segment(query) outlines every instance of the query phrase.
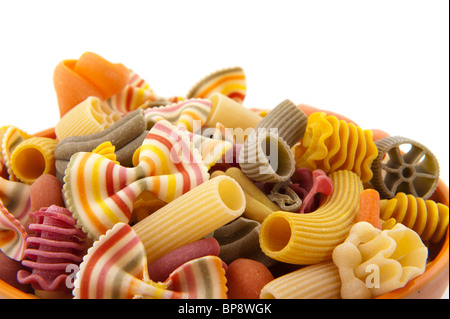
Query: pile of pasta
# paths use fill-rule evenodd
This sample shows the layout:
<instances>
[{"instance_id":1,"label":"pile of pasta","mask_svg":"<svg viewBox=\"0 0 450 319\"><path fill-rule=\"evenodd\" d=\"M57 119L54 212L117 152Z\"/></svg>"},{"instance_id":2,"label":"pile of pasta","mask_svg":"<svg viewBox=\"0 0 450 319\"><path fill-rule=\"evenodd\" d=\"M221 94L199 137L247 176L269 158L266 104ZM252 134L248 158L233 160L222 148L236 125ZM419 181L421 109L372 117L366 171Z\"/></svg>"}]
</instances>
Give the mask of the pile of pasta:
<instances>
[{"instance_id":1,"label":"pile of pasta","mask_svg":"<svg viewBox=\"0 0 450 319\"><path fill-rule=\"evenodd\" d=\"M245 72L239 67L223 69L209 74L193 86L186 95L160 97L139 74L119 63L112 63L91 51L74 60L64 60L56 66L54 75L60 118L53 128L35 135L9 124L0 128L0 246L2 258L12 271L1 275L0 279L25 292L44 298L373 298L404 286L425 271L430 258L429 245L443 245L448 227L448 206L434 200L433 196L439 180L439 165L433 154L422 144L400 137L392 137L382 131L364 129L341 115L285 100L268 111L250 109L244 106L246 91ZM410 143L411 149L405 153L399 147Z\"/></svg>"}]
</instances>

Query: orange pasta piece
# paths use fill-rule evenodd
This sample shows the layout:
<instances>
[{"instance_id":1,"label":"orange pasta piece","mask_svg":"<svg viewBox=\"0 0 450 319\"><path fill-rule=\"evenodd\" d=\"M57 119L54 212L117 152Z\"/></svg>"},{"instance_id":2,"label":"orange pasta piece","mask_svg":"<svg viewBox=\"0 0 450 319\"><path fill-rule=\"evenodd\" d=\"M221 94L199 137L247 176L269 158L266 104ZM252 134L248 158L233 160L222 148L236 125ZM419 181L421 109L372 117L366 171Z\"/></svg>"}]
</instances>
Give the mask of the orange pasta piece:
<instances>
[{"instance_id":1,"label":"orange pasta piece","mask_svg":"<svg viewBox=\"0 0 450 319\"><path fill-rule=\"evenodd\" d=\"M343 120L347 122L348 123L352 123L357 126L359 126L359 125L350 119L338 113L327 110L317 108L309 105L303 104L299 104L298 107L308 116L313 113L318 112L323 112L327 114L328 115L332 115L339 119L339 120Z\"/></svg>"},{"instance_id":2,"label":"orange pasta piece","mask_svg":"<svg viewBox=\"0 0 450 319\"><path fill-rule=\"evenodd\" d=\"M371 129L371 130L373 133L373 141L376 141L390 136L391 135L382 130L378 129Z\"/></svg>"},{"instance_id":3,"label":"orange pasta piece","mask_svg":"<svg viewBox=\"0 0 450 319\"><path fill-rule=\"evenodd\" d=\"M57 65L54 71L53 80L60 112L60 118L75 106L85 100L87 97L92 96L102 98L102 95L98 89L94 87L84 78L74 72L74 68L77 60L64 60Z\"/></svg>"},{"instance_id":4,"label":"orange pasta piece","mask_svg":"<svg viewBox=\"0 0 450 319\"><path fill-rule=\"evenodd\" d=\"M123 64L113 64L96 54L89 52L85 52L78 60L70 59L61 61L56 67L54 71L53 80L58 102L61 117L75 106L87 98L91 96L104 100L119 92L124 88L127 83L129 75L129 71Z\"/></svg>"},{"instance_id":5,"label":"orange pasta piece","mask_svg":"<svg viewBox=\"0 0 450 319\"><path fill-rule=\"evenodd\" d=\"M124 88L128 81L129 75L129 70L124 65L119 63L113 64L97 54L90 52L85 52L78 60L73 70L79 75L91 82L99 91L102 95L103 99L107 99L113 95L119 92Z\"/></svg>"},{"instance_id":6,"label":"orange pasta piece","mask_svg":"<svg viewBox=\"0 0 450 319\"><path fill-rule=\"evenodd\" d=\"M379 194L376 190L372 189L365 189L360 196L359 206L358 221L364 221L370 223L374 227L381 230L382 228L382 221L380 218L380 198Z\"/></svg>"}]
</instances>

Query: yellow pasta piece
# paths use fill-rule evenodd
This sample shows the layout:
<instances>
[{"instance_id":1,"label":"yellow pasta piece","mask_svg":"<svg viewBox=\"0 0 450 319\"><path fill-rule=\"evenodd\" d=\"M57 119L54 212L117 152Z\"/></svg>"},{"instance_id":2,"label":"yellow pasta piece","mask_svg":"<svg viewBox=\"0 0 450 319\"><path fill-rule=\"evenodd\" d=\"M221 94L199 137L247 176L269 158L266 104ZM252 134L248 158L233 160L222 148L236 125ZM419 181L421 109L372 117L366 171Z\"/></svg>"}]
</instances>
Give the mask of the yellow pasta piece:
<instances>
[{"instance_id":1,"label":"yellow pasta piece","mask_svg":"<svg viewBox=\"0 0 450 319\"><path fill-rule=\"evenodd\" d=\"M79 136L86 135L102 131L110 126L120 119L121 117L120 113L116 112L104 105L102 101L95 97L88 97L87 99L77 105L63 116L58 122L55 127L55 133L58 139L62 139L69 136Z\"/></svg>"},{"instance_id":2,"label":"yellow pasta piece","mask_svg":"<svg viewBox=\"0 0 450 319\"><path fill-rule=\"evenodd\" d=\"M211 109L209 116L206 122L206 126L215 127L217 123L220 123L226 127L235 129L240 128L242 129L244 135L248 135L252 130L263 118L257 114L234 100L220 93L215 93L208 97L212 102ZM243 139L239 139L237 143L243 143Z\"/></svg>"},{"instance_id":3,"label":"yellow pasta piece","mask_svg":"<svg viewBox=\"0 0 450 319\"><path fill-rule=\"evenodd\" d=\"M113 162L117 164L121 164L117 161L117 158L115 152L115 147L109 140L98 145L92 152L92 153L96 153L103 156L107 158Z\"/></svg>"},{"instance_id":4,"label":"yellow pasta piece","mask_svg":"<svg viewBox=\"0 0 450 319\"><path fill-rule=\"evenodd\" d=\"M342 283L341 298L367 298L376 297L404 286L412 279L422 274L425 270L428 253L428 250L417 233L403 225L398 223L391 229L382 231L365 222L358 222L353 226L347 239L333 250L333 261L338 268Z\"/></svg>"},{"instance_id":5,"label":"yellow pasta piece","mask_svg":"<svg viewBox=\"0 0 450 319\"><path fill-rule=\"evenodd\" d=\"M0 145L0 150L2 157L3 162L7 169L9 175L9 179L13 181L18 181L18 180L11 168L11 157L14 150L21 142L31 137L32 136L16 127L11 125L1 127L0 132L0 136L1 140L0 141L1 147Z\"/></svg>"},{"instance_id":6,"label":"yellow pasta piece","mask_svg":"<svg viewBox=\"0 0 450 319\"><path fill-rule=\"evenodd\" d=\"M54 139L43 137L31 137L21 142L14 150L12 153L10 162L12 171L13 171L15 176L21 181L27 184L31 184L40 176L44 174L55 174L56 170L55 166L54 151L58 142Z\"/></svg>"},{"instance_id":7,"label":"yellow pasta piece","mask_svg":"<svg viewBox=\"0 0 450 319\"><path fill-rule=\"evenodd\" d=\"M310 214L300 214L281 211L275 212L269 215L262 224L260 232L260 244L264 253L275 260L296 264L314 264L330 259L333 249L344 241L356 220L359 207L359 196L363 189L363 185L358 175L350 171L338 171L329 175L334 185L334 191L319 208Z\"/></svg>"},{"instance_id":8,"label":"yellow pasta piece","mask_svg":"<svg viewBox=\"0 0 450 319\"><path fill-rule=\"evenodd\" d=\"M329 261L305 267L282 276L275 279L266 284L261 291L260 298L263 299L340 299L341 280L338 269L333 262Z\"/></svg>"},{"instance_id":9,"label":"yellow pasta piece","mask_svg":"<svg viewBox=\"0 0 450 319\"><path fill-rule=\"evenodd\" d=\"M449 223L449 210L448 206L435 202L432 200L425 200L421 197L417 197L399 191L393 199L384 199L380 201L380 218L385 221L392 219L399 223L403 224L407 227L412 229L419 234L423 241L439 242L444 236Z\"/></svg>"},{"instance_id":10,"label":"yellow pasta piece","mask_svg":"<svg viewBox=\"0 0 450 319\"><path fill-rule=\"evenodd\" d=\"M309 116L304 136L299 144L294 147L294 151L297 167L307 167L313 170L318 169L317 162L326 158L328 151L325 142L333 133L333 126L327 121L325 113L317 112Z\"/></svg>"},{"instance_id":11,"label":"yellow pasta piece","mask_svg":"<svg viewBox=\"0 0 450 319\"><path fill-rule=\"evenodd\" d=\"M203 183L169 203L154 213L150 215L133 226L134 230L138 235L146 249L148 263L150 264L169 252L181 246L202 238L208 234L238 217L242 214L245 208L245 199L244 192L236 181L230 177L226 176L217 176Z\"/></svg>"},{"instance_id":12,"label":"yellow pasta piece","mask_svg":"<svg viewBox=\"0 0 450 319\"><path fill-rule=\"evenodd\" d=\"M338 170L351 170L361 177L362 182L367 182L371 180L373 175L371 168L372 163L378 154L378 150L373 140L373 134L371 130L363 130L358 126L338 119L334 116L321 112L316 112L309 116L305 134L302 140L294 146L293 150L295 157L297 167L306 167L312 170L320 169L328 174Z\"/></svg>"},{"instance_id":13,"label":"yellow pasta piece","mask_svg":"<svg viewBox=\"0 0 450 319\"><path fill-rule=\"evenodd\" d=\"M280 207L273 202L267 197L265 193L260 190L239 168L235 167L231 167L224 172L222 171L216 171L211 174L211 178L220 175L226 175L231 177L236 180L243 190L246 200L246 206L243 215L245 217L262 223L267 216L276 211L281 210Z\"/></svg>"}]
</instances>

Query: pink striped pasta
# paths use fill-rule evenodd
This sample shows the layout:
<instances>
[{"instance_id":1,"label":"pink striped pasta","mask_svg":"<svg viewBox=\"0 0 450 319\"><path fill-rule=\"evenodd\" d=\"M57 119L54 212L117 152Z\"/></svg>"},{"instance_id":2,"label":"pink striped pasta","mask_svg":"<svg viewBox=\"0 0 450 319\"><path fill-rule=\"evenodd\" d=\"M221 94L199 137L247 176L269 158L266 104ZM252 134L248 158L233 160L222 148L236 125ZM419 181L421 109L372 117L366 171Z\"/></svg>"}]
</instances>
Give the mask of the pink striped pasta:
<instances>
[{"instance_id":1,"label":"pink striped pasta","mask_svg":"<svg viewBox=\"0 0 450 319\"><path fill-rule=\"evenodd\" d=\"M4 206L2 200L0 200L0 248L4 254L13 259L19 261L23 259L26 246L26 242L27 234L25 229L20 223L13 215L9 213L7 209Z\"/></svg>"},{"instance_id":2,"label":"pink striped pasta","mask_svg":"<svg viewBox=\"0 0 450 319\"><path fill-rule=\"evenodd\" d=\"M211 101L207 99L190 99L165 106L148 108L145 111L145 119L147 123L151 124L161 120L166 120L178 127L184 128L189 131L193 132L196 125L198 131L205 123L209 115L211 108Z\"/></svg>"},{"instance_id":3,"label":"pink striped pasta","mask_svg":"<svg viewBox=\"0 0 450 319\"><path fill-rule=\"evenodd\" d=\"M196 259L184 264L175 270L164 283L155 283L149 277L147 270L147 261L145 249L138 235L128 224L118 223L104 235L99 238L89 250L82 263L75 284L74 295L76 299L150 298L165 299L194 298L222 298L226 296L225 274L220 258L213 256L209 256Z\"/></svg>"},{"instance_id":4,"label":"pink striped pasta","mask_svg":"<svg viewBox=\"0 0 450 319\"><path fill-rule=\"evenodd\" d=\"M159 199L165 202L170 202L200 184L209 179L209 175L200 155L192 145L186 133L176 128L166 121L159 121L148 133L140 149L138 165L132 168L124 167L115 163L101 155L89 152L80 152L73 155L66 170L64 192L67 207L73 212L79 223L90 236L95 238L103 234L115 224L119 222L128 222L132 212L134 200L144 191L150 191Z\"/></svg>"}]
</instances>

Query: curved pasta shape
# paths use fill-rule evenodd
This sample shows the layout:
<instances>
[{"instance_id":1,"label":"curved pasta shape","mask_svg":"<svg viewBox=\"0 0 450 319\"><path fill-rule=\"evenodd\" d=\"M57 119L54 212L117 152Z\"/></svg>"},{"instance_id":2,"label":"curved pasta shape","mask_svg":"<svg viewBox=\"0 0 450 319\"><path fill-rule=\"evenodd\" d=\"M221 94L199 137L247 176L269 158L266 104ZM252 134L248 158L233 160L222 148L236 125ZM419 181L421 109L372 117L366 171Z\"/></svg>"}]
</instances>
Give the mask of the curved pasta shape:
<instances>
[{"instance_id":1,"label":"curved pasta shape","mask_svg":"<svg viewBox=\"0 0 450 319\"><path fill-rule=\"evenodd\" d=\"M115 152L115 148L112 144L112 143L108 141L102 143L95 148L92 152L103 156L104 157L108 159L112 162L116 164L121 164L116 160L117 158Z\"/></svg>"},{"instance_id":2,"label":"curved pasta shape","mask_svg":"<svg viewBox=\"0 0 450 319\"><path fill-rule=\"evenodd\" d=\"M357 217L359 205L359 196L363 189L362 181L354 172L340 170L329 175L334 185L333 192L319 208L310 214L299 214L280 211L273 213L266 218L262 224L260 232L260 244L263 251L266 255L279 261L295 264L313 264L331 259L331 255L334 248L345 240Z\"/></svg>"},{"instance_id":3,"label":"curved pasta shape","mask_svg":"<svg viewBox=\"0 0 450 319\"><path fill-rule=\"evenodd\" d=\"M239 154L239 164L242 171L252 180L262 182L276 183L286 181L291 177L295 170L295 164L293 156L288 144L277 134L265 129L260 129L257 134L250 134Z\"/></svg>"},{"instance_id":4,"label":"curved pasta shape","mask_svg":"<svg viewBox=\"0 0 450 319\"><path fill-rule=\"evenodd\" d=\"M261 291L260 298L263 299L340 299L341 280L338 269L332 261L328 261L304 267L300 269L279 277L266 284Z\"/></svg>"},{"instance_id":5,"label":"curved pasta shape","mask_svg":"<svg viewBox=\"0 0 450 319\"><path fill-rule=\"evenodd\" d=\"M145 119L148 126L153 125L158 121L162 120L166 120L178 127L183 128L189 131L194 132L198 131L205 123L209 115L211 108L211 101L207 99L191 99L164 106L148 108L145 111Z\"/></svg>"},{"instance_id":6,"label":"curved pasta shape","mask_svg":"<svg viewBox=\"0 0 450 319\"><path fill-rule=\"evenodd\" d=\"M14 217L16 219L23 225L27 224L31 210L30 185L21 182L15 181L11 181L0 177L0 199L5 207Z\"/></svg>"},{"instance_id":7,"label":"curved pasta shape","mask_svg":"<svg viewBox=\"0 0 450 319\"><path fill-rule=\"evenodd\" d=\"M16 177L21 181L27 184L31 184L40 176L44 174L50 174L54 175L56 172L55 166L54 151L58 142L54 139L43 137L30 137L22 142L13 150L10 161L11 169Z\"/></svg>"},{"instance_id":8,"label":"curved pasta shape","mask_svg":"<svg viewBox=\"0 0 450 319\"><path fill-rule=\"evenodd\" d=\"M26 243L27 233L24 227L13 215L9 213L5 206L4 207L3 202L0 198L0 250L2 250L4 254L13 259L19 261L23 259L26 247Z\"/></svg>"},{"instance_id":9,"label":"curved pasta shape","mask_svg":"<svg viewBox=\"0 0 450 319\"><path fill-rule=\"evenodd\" d=\"M133 226L134 231L137 233L145 248L149 265L174 249L186 244L200 239L233 220L242 215L245 208L245 199L243 191L237 182L227 176L217 176L192 189L139 222Z\"/></svg>"},{"instance_id":10,"label":"curved pasta shape","mask_svg":"<svg viewBox=\"0 0 450 319\"><path fill-rule=\"evenodd\" d=\"M277 262L265 255L261 250L259 244L259 232L261 225L259 222L241 217L215 230L212 235L217 241L220 246L220 251L218 257L220 258L228 265L236 259L243 258L255 260L269 267L277 263Z\"/></svg>"},{"instance_id":11,"label":"curved pasta shape","mask_svg":"<svg viewBox=\"0 0 450 319\"><path fill-rule=\"evenodd\" d=\"M145 249L138 235L128 224L118 223L104 235L100 237L88 251L82 262L74 284L75 288L73 292L75 299L121 299L142 298L163 299L196 298L202 299L211 298L226 298L225 272L220 259L215 256L208 256L195 259L184 264L175 270L165 282L155 282L149 279Z\"/></svg>"},{"instance_id":12,"label":"curved pasta shape","mask_svg":"<svg viewBox=\"0 0 450 319\"><path fill-rule=\"evenodd\" d=\"M404 286L410 280L422 274L425 270L428 253L427 249L416 232L401 224L397 224L393 229L382 231L365 222L358 222L353 226L347 239L333 251L333 260L339 269L340 276L342 281L341 294L342 298L366 298L375 297Z\"/></svg>"},{"instance_id":13,"label":"curved pasta shape","mask_svg":"<svg viewBox=\"0 0 450 319\"><path fill-rule=\"evenodd\" d=\"M339 120L335 117L322 112L316 112L309 116L305 134L301 142L295 145L293 149L297 167L306 167L312 170L320 169L328 174L338 170L351 170L360 176L363 183L371 180L373 175L371 168L372 163L378 155L378 150L372 138L373 134L371 130L363 130L352 123L348 123L343 120Z\"/></svg>"},{"instance_id":14,"label":"curved pasta shape","mask_svg":"<svg viewBox=\"0 0 450 319\"><path fill-rule=\"evenodd\" d=\"M197 149L192 146L186 131L181 131L166 121L160 121L150 130L141 146L138 166L130 168L119 165L98 154L87 152L78 152L73 155L66 170L64 189L64 195L67 207L73 212L78 222L91 237L96 238L103 234L117 222L128 222L132 212L134 200L144 191L150 191L159 199L169 202L180 196L184 193L206 181L210 177Z\"/></svg>"},{"instance_id":15,"label":"curved pasta shape","mask_svg":"<svg viewBox=\"0 0 450 319\"><path fill-rule=\"evenodd\" d=\"M391 199L385 199L380 201L380 216L382 220L387 221L391 218L394 218L396 222L401 223L419 234L423 241L439 242L444 236L448 227L449 221L449 210L448 206L418 197L400 192L396 194L395 198Z\"/></svg>"},{"instance_id":16,"label":"curved pasta shape","mask_svg":"<svg viewBox=\"0 0 450 319\"><path fill-rule=\"evenodd\" d=\"M246 79L244 71L241 67L233 67L216 71L208 75L195 84L187 94L187 98L207 98L215 93L220 93L241 104L244 100L246 95Z\"/></svg>"},{"instance_id":17,"label":"curved pasta shape","mask_svg":"<svg viewBox=\"0 0 450 319\"><path fill-rule=\"evenodd\" d=\"M95 97L88 97L87 99L75 106L59 120L55 127L55 133L58 139L62 139L71 136L81 136L99 132L109 127L119 120L122 117L118 113L111 110L106 107L101 100Z\"/></svg>"},{"instance_id":18,"label":"curved pasta shape","mask_svg":"<svg viewBox=\"0 0 450 319\"><path fill-rule=\"evenodd\" d=\"M68 291L66 284L66 278L68 277L67 266L80 264L87 245L86 234L80 229L76 227L76 222L72 217L71 212L64 208L53 205L47 208L43 208L31 214L35 220L28 226L34 233L27 238L27 248L25 251L25 257L21 264L31 269L31 271L23 270L19 271L17 275L18 281L23 284L31 284L34 289L49 291Z\"/></svg>"},{"instance_id":19,"label":"curved pasta shape","mask_svg":"<svg viewBox=\"0 0 450 319\"><path fill-rule=\"evenodd\" d=\"M70 59L61 61L54 70L53 81L61 117L62 117L75 106L84 100L89 97L95 97L104 100L117 93L126 85L129 77L129 70L123 65L119 63L114 64L106 60L97 54L90 52L86 52L77 60Z\"/></svg>"},{"instance_id":20,"label":"curved pasta shape","mask_svg":"<svg viewBox=\"0 0 450 319\"><path fill-rule=\"evenodd\" d=\"M56 175L62 183L64 174L71 156L77 152L90 152L100 144L109 141L115 148L116 159L121 165L129 167L133 166L132 162L132 158L135 151L142 143L148 132L146 129L146 124L143 110L136 110L125 115L111 126L102 131L86 135L78 136L73 136L67 137L59 141L54 152L56 171Z\"/></svg>"},{"instance_id":21,"label":"curved pasta shape","mask_svg":"<svg viewBox=\"0 0 450 319\"><path fill-rule=\"evenodd\" d=\"M154 92L150 85L135 72L133 70L129 70L129 76L128 81L124 88L119 92L115 94L104 102L112 109L124 115L128 113L137 109L142 108L148 107L148 103L151 103L159 100L158 96Z\"/></svg>"},{"instance_id":22,"label":"curved pasta shape","mask_svg":"<svg viewBox=\"0 0 450 319\"><path fill-rule=\"evenodd\" d=\"M7 169L7 173L9 174L9 179L13 181L18 181L18 180L11 168L11 157L14 150L20 143L32 136L27 133L16 127L11 125L11 126L4 127L4 133L0 136L2 137L0 151L1 149L1 154L3 158L3 162Z\"/></svg>"},{"instance_id":23,"label":"curved pasta shape","mask_svg":"<svg viewBox=\"0 0 450 319\"><path fill-rule=\"evenodd\" d=\"M258 129L276 130L276 133L291 147L303 137L307 126L308 118L303 111L299 108L290 100L284 100L274 108L259 122L255 128L255 134L258 134Z\"/></svg>"}]
</instances>

